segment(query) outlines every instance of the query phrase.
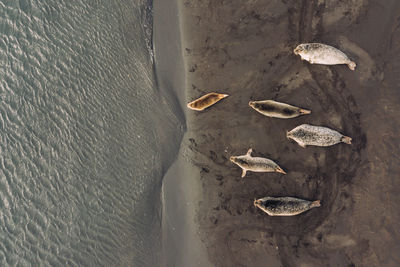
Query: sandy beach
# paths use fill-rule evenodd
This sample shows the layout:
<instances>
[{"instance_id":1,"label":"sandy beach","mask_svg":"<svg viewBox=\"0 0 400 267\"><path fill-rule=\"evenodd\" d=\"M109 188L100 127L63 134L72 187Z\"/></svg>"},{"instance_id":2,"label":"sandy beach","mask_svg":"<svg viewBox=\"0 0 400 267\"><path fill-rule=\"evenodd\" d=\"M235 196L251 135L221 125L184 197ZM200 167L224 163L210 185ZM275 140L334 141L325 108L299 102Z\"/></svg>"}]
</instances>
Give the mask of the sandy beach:
<instances>
[{"instance_id":1,"label":"sandy beach","mask_svg":"<svg viewBox=\"0 0 400 267\"><path fill-rule=\"evenodd\" d=\"M231 96L203 112L186 111L187 129L181 148L184 158L194 166L193 172L199 171L201 196L196 208L195 223L212 266L399 266L400 232L399 191L399 144L400 30L399 23L400 3L396 1L385 1L378 3L367 1L333 1L184 1L179 8L181 13L182 45L185 68L187 102L209 92L227 93ZM325 126L335 129L353 138L353 145L341 144L326 148L314 147L302 148L285 137L286 131L304 123ZM358 64L353 72L345 66L311 65L293 54L293 50L300 42L323 42L339 48ZM253 206L253 199L266 196L292 196L311 200L320 199L323 206L294 217L270 217ZM229 156L244 154L251 146L255 155L273 159L288 171L288 175L249 173L244 180L240 176L241 170L229 161ZM265 99L281 101L312 110L312 114L289 120L266 118L248 107L248 101Z\"/></svg>"}]
</instances>

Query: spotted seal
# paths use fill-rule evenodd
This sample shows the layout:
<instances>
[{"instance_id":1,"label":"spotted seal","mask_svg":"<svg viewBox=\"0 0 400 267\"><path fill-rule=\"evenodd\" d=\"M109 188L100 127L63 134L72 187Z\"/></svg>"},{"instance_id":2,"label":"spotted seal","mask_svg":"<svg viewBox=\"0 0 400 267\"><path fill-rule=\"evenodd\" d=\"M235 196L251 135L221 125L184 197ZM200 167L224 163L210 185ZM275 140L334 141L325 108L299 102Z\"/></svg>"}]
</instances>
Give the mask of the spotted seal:
<instances>
[{"instance_id":1,"label":"spotted seal","mask_svg":"<svg viewBox=\"0 0 400 267\"><path fill-rule=\"evenodd\" d=\"M194 110L201 111L213 105L222 99L228 97L229 95L227 94L213 93L209 93L187 104L187 107L190 109Z\"/></svg>"},{"instance_id":2,"label":"spotted seal","mask_svg":"<svg viewBox=\"0 0 400 267\"><path fill-rule=\"evenodd\" d=\"M305 147L308 145L319 146L331 146L341 142L348 144L351 144L352 138L345 136L338 132L329 128L320 126L315 126L307 124L303 124L299 126L286 133L288 139L289 138L297 142L300 146Z\"/></svg>"},{"instance_id":3,"label":"spotted seal","mask_svg":"<svg viewBox=\"0 0 400 267\"><path fill-rule=\"evenodd\" d=\"M325 44L317 43L305 43L297 46L294 50L294 54L301 56L302 60L306 60L312 64L337 65L338 64L347 64L351 70L355 70L356 63L350 60L345 53L331 46Z\"/></svg>"},{"instance_id":4,"label":"spotted seal","mask_svg":"<svg viewBox=\"0 0 400 267\"><path fill-rule=\"evenodd\" d=\"M293 118L306 114L310 114L311 112L312 111L308 110L297 107L284 103L279 102L272 100L265 100L261 101L250 101L248 105L258 112L264 115L269 117L282 118L286 119L289 118Z\"/></svg>"},{"instance_id":5,"label":"spotted seal","mask_svg":"<svg viewBox=\"0 0 400 267\"><path fill-rule=\"evenodd\" d=\"M271 216L292 216L297 215L306 211L312 208L321 207L320 200L310 201L292 197L265 197L254 201L254 205L262 210L266 213Z\"/></svg>"},{"instance_id":6,"label":"spotted seal","mask_svg":"<svg viewBox=\"0 0 400 267\"><path fill-rule=\"evenodd\" d=\"M258 172L277 172L285 174L287 173L277 164L273 161L269 159L260 157L252 157L251 155L252 151L251 147L245 155L237 156L232 156L230 157L230 161L236 164L240 167L242 168L242 178L245 176L247 171Z\"/></svg>"}]
</instances>

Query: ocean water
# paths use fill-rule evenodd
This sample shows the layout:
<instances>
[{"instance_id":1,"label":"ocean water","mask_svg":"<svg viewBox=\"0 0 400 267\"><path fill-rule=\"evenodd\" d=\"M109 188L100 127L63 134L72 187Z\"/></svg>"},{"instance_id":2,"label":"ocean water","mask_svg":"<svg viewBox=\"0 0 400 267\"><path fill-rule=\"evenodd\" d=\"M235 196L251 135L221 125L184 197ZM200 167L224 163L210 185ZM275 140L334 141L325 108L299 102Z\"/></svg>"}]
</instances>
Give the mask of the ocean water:
<instances>
[{"instance_id":1,"label":"ocean water","mask_svg":"<svg viewBox=\"0 0 400 267\"><path fill-rule=\"evenodd\" d=\"M120 0L110 1L88 0L67 1L45 0L0 0L0 239L0 266L157 266L159 258L160 234L160 196L161 178L178 148L182 129L180 119L169 100L168 92L160 92L155 78L152 51L152 2L145 0ZM171 137L167 146L164 141ZM168 160L164 159L169 152Z\"/></svg>"}]
</instances>

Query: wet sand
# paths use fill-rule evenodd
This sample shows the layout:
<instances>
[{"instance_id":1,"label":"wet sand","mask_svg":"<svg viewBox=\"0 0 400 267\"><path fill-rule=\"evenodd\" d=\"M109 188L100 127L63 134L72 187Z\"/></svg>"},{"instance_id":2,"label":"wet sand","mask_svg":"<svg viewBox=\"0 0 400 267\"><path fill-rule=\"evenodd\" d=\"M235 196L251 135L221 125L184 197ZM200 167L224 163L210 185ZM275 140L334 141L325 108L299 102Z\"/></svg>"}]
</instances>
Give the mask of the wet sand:
<instances>
[{"instance_id":1,"label":"wet sand","mask_svg":"<svg viewBox=\"0 0 400 267\"><path fill-rule=\"evenodd\" d=\"M188 148L184 145L176 150L174 145L176 140L182 141L182 135L174 136L175 140L170 140L166 138L172 136L167 134L169 129L165 129L164 122L160 122L159 134L166 150L161 152L169 159L164 163L166 173L163 179L161 200L162 210L161 214L162 220L161 226L162 232L161 239L162 249L160 253L160 266L210 266L206 250L198 233L199 229L195 220L196 210L202 194L200 179L200 169L192 164L186 152ZM154 19L153 38L155 66L159 91L169 106L176 107L175 113L184 124L187 110L185 108L186 96L183 54L181 44L180 16L178 6L178 1L166 1L158 0L153 2Z\"/></svg>"},{"instance_id":2,"label":"wet sand","mask_svg":"<svg viewBox=\"0 0 400 267\"><path fill-rule=\"evenodd\" d=\"M212 265L217 266L400 266L400 181L399 177L400 77L400 2L394 0L377 2L363 0L357 1L210 1L184 1L181 6L182 48L184 53L187 102L209 92L227 93L231 96L203 112L187 111L187 130L181 148L184 158L194 166L193 172L200 171L202 197L196 208L196 224ZM341 144L326 148L312 147L303 148L286 138L285 132L303 123L327 126L353 138L353 145ZM325 42L342 50L358 64L353 72L346 66L311 65L293 54L293 50L299 42ZM292 196L311 200L320 199L323 206L294 217L270 217L253 206L253 199L266 196ZM240 168L228 161L230 156L244 154L251 147L254 151L253 155L271 158L286 170L288 174L250 173L242 180ZM249 100L272 99L312 110L312 114L293 119L285 120L264 117L248 106Z\"/></svg>"}]
</instances>

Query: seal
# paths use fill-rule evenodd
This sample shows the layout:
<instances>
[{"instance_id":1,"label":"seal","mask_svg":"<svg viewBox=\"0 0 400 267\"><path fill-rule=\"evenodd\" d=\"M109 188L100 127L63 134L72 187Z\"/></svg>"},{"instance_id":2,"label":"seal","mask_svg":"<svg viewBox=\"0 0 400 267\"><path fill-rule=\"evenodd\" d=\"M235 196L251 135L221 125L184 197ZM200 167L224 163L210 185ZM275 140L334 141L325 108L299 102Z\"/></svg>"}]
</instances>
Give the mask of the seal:
<instances>
[{"instance_id":1,"label":"seal","mask_svg":"<svg viewBox=\"0 0 400 267\"><path fill-rule=\"evenodd\" d=\"M209 93L187 104L187 107L190 109L194 110L201 111L213 105L222 99L227 97L230 96L226 94L214 93Z\"/></svg>"},{"instance_id":2,"label":"seal","mask_svg":"<svg viewBox=\"0 0 400 267\"><path fill-rule=\"evenodd\" d=\"M341 142L348 144L352 144L351 143L352 138L345 136L338 132L329 128L320 126L315 126L307 124L303 124L298 126L292 130L286 133L287 138L292 139L297 142L300 146L305 147L308 145L319 146L331 146Z\"/></svg>"},{"instance_id":3,"label":"seal","mask_svg":"<svg viewBox=\"0 0 400 267\"><path fill-rule=\"evenodd\" d=\"M272 100L266 100L262 101L250 101L248 105L258 112L268 117L283 118L285 119L298 117L298 116L311 113L311 111L297 107L284 103L279 102Z\"/></svg>"},{"instance_id":4,"label":"seal","mask_svg":"<svg viewBox=\"0 0 400 267\"><path fill-rule=\"evenodd\" d=\"M270 216L292 216L297 215L306 211L313 208L321 206L320 200L312 201L305 200L292 197L276 197L278 198L270 197L265 197L254 201L254 205L262 210Z\"/></svg>"},{"instance_id":5,"label":"seal","mask_svg":"<svg viewBox=\"0 0 400 267\"><path fill-rule=\"evenodd\" d=\"M252 151L251 147L245 155L237 156L232 156L230 157L230 161L236 164L240 167L242 168L242 178L245 177L247 171L258 172L277 172L285 174L287 173L277 164L273 161L269 159L260 157L252 157L251 155Z\"/></svg>"},{"instance_id":6,"label":"seal","mask_svg":"<svg viewBox=\"0 0 400 267\"><path fill-rule=\"evenodd\" d=\"M351 70L355 70L356 63L350 60L345 53L331 46L325 44L317 43L305 43L297 46L294 50L294 54L300 55L302 60L305 60L313 64L335 65L340 64L347 64Z\"/></svg>"}]
</instances>

